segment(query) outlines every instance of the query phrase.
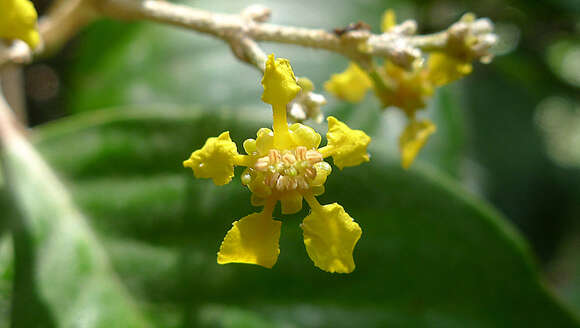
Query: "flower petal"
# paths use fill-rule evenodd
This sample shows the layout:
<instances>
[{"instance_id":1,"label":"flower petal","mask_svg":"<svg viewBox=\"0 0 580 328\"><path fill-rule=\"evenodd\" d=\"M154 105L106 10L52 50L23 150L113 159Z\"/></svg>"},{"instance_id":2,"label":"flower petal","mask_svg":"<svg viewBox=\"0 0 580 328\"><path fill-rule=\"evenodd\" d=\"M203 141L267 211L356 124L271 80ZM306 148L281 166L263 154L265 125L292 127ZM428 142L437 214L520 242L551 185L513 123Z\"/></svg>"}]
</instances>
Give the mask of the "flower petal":
<instances>
[{"instance_id":1,"label":"flower petal","mask_svg":"<svg viewBox=\"0 0 580 328\"><path fill-rule=\"evenodd\" d=\"M230 182L234 174L234 159L238 154L236 144L231 141L228 130L217 137L209 138L201 149L194 151L188 160L183 162L184 167L188 167L192 168L194 173L197 178L211 178L216 185L224 185Z\"/></svg>"},{"instance_id":2,"label":"flower petal","mask_svg":"<svg viewBox=\"0 0 580 328\"><path fill-rule=\"evenodd\" d=\"M13 39L19 39L27 43L34 50L40 41L40 37L37 28L37 13L32 3L28 0L2 0L0 3L0 38Z\"/></svg>"},{"instance_id":3,"label":"flower petal","mask_svg":"<svg viewBox=\"0 0 580 328\"><path fill-rule=\"evenodd\" d=\"M321 162L316 163L312 166L316 171L316 175L314 179L310 182L310 186L323 186L326 181L332 170L331 166L326 162L325 161L321 161Z\"/></svg>"},{"instance_id":4,"label":"flower petal","mask_svg":"<svg viewBox=\"0 0 580 328\"><path fill-rule=\"evenodd\" d=\"M294 190L294 191L287 192L280 198L281 206L281 210L282 214L292 214L296 213L302 209L303 197L300 193Z\"/></svg>"},{"instance_id":5,"label":"flower petal","mask_svg":"<svg viewBox=\"0 0 580 328\"><path fill-rule=\"evenodd\" d=\"M435 52L429 56L427 67L428 67L429 77L433 84L437 86L448 84L471 73L472 69L472 66L470 62L463 61L443 53Z\"/></svg>"},{"instance_id":6,"label":"flower petal","mask_svg":"<svg viewBox=\"0 0 580 328\"><path fill-rule=\"evenodd\" d=\"M267 128L260 128L257 133L256 143L256 147L259 154L264 155L268 154L268 151L274 147L274 136L273 131Z\"/></svg>"},{"instance_id":7,"label":"flower petal","mask_svg":"<svg viewBox=\"0 0 580 328\"><path fill-rule=\"evenodd\" d=\"M221 245L218 255L217 261L219 264L236 263L241 263L256 264L271 269L276 262L280 252L279 247L279 242L281 226L281 221L273 220L271 216L263 213L253 213L233 223L233 227L227 233Z\"/></svg>"},{"instance_id":8,"label":"flower petal","mask_svg":"<svg viewBox=\"0 0 580 328\"><path fill-rule=\"evenodd\" d=\"M247 186L250 190L252 193L256 195L256 197L265 199L265 198L269 197L272 193L272 189L265 183L265 176L263 175L257 175Z\"/></svg>"},{"instance_id":9,"label":"flower petal","mask_svg":"<svg viewBox=\"0 0 580 328\"><path fill-rule=\"evenodd\" d=\"M311 80L305 77L299 77L301 78L297 78L297 83L301 88L301 92L305 93L313 91L315 89L314 84Z\"/></svg>"},{"instance_id":10,"label":"flower petal","mask_svg":"<svg viewBox=\"0 0 580 328\"><path fill-rule=\"evenodd\" d=\"M381 22L381 30L383 33L387 32L396 25L396 15L393 9L387 9L383 14Z\"/></svg>"},{"instance_id":11,"label":"flower petal","mask_svg":"<svg viewBox=\"0 0 580 328\"><path fill-rule=\"evenodd\" d=\"M327 135L328 145L331 150L331 155L334 159L334 163L341 169L344 167L356 166L371 159L367 152L367 147L371 140L372 139L361 130L352 130L347 125L331 116L327 118L328 124L328 131Z\"/></svg>"},{"instance_id":12,"label":"flower petal","mask_svg":"<svg viewBox=\"0 0 580 328\"><path fill-rule=\"evenodd\" d=\"M359 225L344 211L343 207L336 203L322 206L317 208L313 208L312 213L305 218L301 226L303 230L304 240L307 252L309 256L317 267L328 272L349 273L355 269L355 265L352 253L356 244L361 237L362 231Z\"/></svg>"},{"instance_id":13,"label":"flower petal","mask_svg":"<svg viewBox=\"0 0 580 328\"><path fill-rule=\"evenodd\" d=\"M399 145L401 153L401 159L403 168L408 169L421 149L427 141L430 135L436 131L436 128L434 124L428 120L418 121L413 119L407 126L399 138Z\"/></svg>"},{"instance_id":14,"label":"flower petal","mask_svg":"<svg viewBox=\"0 0 580 328\"><path fill-rule=\"evenodd\" d=\"M309 149L317 148L320 144L321 140L321 136L315 130L308 126L299 123L295 123L289 127L291 134L290 133L293 143L297 146L303 146Z\"/></svg>"},{"instance_id":15,"label":"flower petal","mask_svg":"<svg viewBox=\"0 0 580 328\"><path fill-rule=\"evenodd\" d=\"M273 54L268 56L268 57L262 82L264 89L262 96L263 101L272 105L285 105L295 98L300 90L290 64L288 60L281 58L275 59Z\"/></svg>"},{"instance_id":16,"label":"flower petal","mask_svg":"<svg viewBox=\"0 0 580 328\"><path fill-rule=\"evenodd\" d=\"M258 153L257 147L257 143L255 139L249 138L250 139L246 139L243 143L243 147L247 155L257 155Z\"/></svg>"},{"instance_id":17,"label":"flower petal","mask_svg":"<svg viewBox=\"0 0 580 328\"><path fill-rule=\"evenodd\" d=\"M344 72L332 75L329 81L325 82L324 89L331 93L340 99L355 103L361 101L364 97L366 93L373 85L371 80L367 74L354 63L351 62L348 67Z\"/></svg>"}]
</instances>

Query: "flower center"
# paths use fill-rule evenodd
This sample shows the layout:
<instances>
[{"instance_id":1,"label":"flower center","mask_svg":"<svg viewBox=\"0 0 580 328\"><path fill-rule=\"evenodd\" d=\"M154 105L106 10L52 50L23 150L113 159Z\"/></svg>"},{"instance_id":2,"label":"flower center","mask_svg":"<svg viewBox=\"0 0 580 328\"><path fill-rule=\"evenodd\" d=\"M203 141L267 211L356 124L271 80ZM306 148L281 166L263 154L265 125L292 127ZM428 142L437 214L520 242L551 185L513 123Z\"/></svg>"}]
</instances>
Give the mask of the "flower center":
<instances>
[{"instance_id":1,"label":"flower center","mask_svg":"<svg viewBox=\"0 0 580 328\"><path fill-rule=\"evenodd\" d=\"M268 155L258 158L254 165L242 178L242 183L247 184L256 178L260 178L261 181L272 190L276 190L280 192L300 189L305 190L309 189L312 181L317 177L317 166L328 164L323 161L323 155L316 150L307 150L305 146L300 146L293 150L284 150L270 149Z\"/></svg>"}]
</instances>

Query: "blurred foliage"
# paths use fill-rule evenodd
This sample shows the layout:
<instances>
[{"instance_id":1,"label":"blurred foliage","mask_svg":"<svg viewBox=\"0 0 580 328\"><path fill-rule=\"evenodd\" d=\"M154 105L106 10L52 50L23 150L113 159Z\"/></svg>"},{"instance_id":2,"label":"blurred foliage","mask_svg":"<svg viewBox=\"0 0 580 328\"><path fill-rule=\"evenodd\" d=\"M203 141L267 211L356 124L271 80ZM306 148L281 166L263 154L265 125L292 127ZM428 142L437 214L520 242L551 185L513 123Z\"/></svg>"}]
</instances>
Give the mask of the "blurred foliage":
<instances>
[{"instance_id":1,"label":"blurred foliage","mask_svg":"<svg viewBox=\"0 0 580 328\"><path fill-rule=\"evenodd\" d=\"M457 327L510 327L521 325L528 327L580 327L574 317L559 305L541 283L524 242L501 217L486 205L468 196L453 182L436 171L420 165L409 171L402 171L398 162L375 147L371 149L374 160L363 166L344 170L341 176L330 176L322 201L339 200L364 228L363 238L355 251L357 270L351 275L330 275L313 267L302 244L299 223L307 210L284 220L279 263L272 270L246 265L219 266L215 262L215 254L222 237L234 218L250 213L249 195L237 180L219 189L207 181L191 181L191 173L180 166L180 159L193 147L201 146L207 137L228 128L234 136L249 137L270 121L252 119L254 109L228 109L176 108L162 106L150 109L143 107L93 112L48 125L37 131L35 141L43 156L69 184L70 190L111 259L115 270L148 319L158 326L243 326L350 327L354 325L416 327L434 326ZM20 170L25 179L13 183L21 190L18 204L32 231L40 228L52 231L63 224L48 213L33 210L60 206L60 191L51 189L49 179L33 173L34 165L21 160L19 165L9 165L9 173ZM65 216L72 227L48 238L33 233L34 243L16 243L16 254L27 248L40 256L26 263L40 270L48 259L58 259L60 268L76 268L82 260L74 256L76 247L65 240L83 235L84 218ZM75 283L83 277L69 276L69 270L51 270L52 274L65 275L57 279L45 279L42 269L27 285L38 284L37 295L30 295L52 313L60 314L62 298L70 298L70 289L62 286L66 281ZM84 287L85 301L99 303L99 298ZM55 237L67 248L49 247ZM120 314L100 312L104 317ZM102 282L94 281L92 287L102 286ZM33 194L37 202L26 201ZM15 155L8 154L9 164Z\"/></svg>"},{"instance_id":2,"label":"blurred foliage","mask_svg":"<svg viewBox=\"0 0 580 328\"><path fill-rule=\"evenodd\" d=\"M573 152L580 112L579 53L580 10L578 1L509 1L486 0L475 3L455 0L334 3L321 1L269 2L275 23L331 29L362 19L378 29L381 12L388 7L396 8L399 18L416 18L422 33L441 30L468 11L493 19L501 39L492 65L475 64L475 74L438 92L426 113L439 127L410 172L398 169L396 140L405 119L394 111L381 112L378 102L370 96L360 105L345 104L330 98L324 113L337 116L352 126L366 130L373 138L371 164L330 176L324 201L338 200L363 227L363 237L355 253L358 268L351 276L332 276L316 270L306 258L298 223L306 212L284 221L279 264L271 271L244 265L217 266L214 255L232 220L250 213L249 194L237 181L219 189L207 181L195 180L179 164L207 138L227 129L240 140L254 135L257 127L269 125L269 109L260 102L259 73L236 60L220 41L186 31L149 23L122 23L105 20L90 26L59 55L30 66L25 71L31 122L36 125L63 116L74 116L37 129L35 141L43 155L65 180L88 225L112 262L111 280L118 274L143 315L156 326L259 327L381 326L420 327L574 327L579 326L543 286L525 244L500 215L465 193L465 188L491 202L523 232L559 294L580 311L579 225L580 165ZM17 256L14 260L8 234L0 243L0 327L8 326L6 316L12 295L16 313L29 306L43 316L60 315L61 308L45 293L59 286L37 286L34 254L42 253L43 243L12 237ZM346 67L348 60L333 54L291 46L265 44L265 50L290 59L297 75L311 78L320 91L323 80ZM237 12L253 1L194 1L195 6L223 12ZM28 229L8 225L7 217L23 219L0 197L1 229ZM101 111L94 110L128 104L124 109ZM71 297L63 290L59 297ZM67 260L75 266L75 256Z\"/></svg>"}]
</instances>

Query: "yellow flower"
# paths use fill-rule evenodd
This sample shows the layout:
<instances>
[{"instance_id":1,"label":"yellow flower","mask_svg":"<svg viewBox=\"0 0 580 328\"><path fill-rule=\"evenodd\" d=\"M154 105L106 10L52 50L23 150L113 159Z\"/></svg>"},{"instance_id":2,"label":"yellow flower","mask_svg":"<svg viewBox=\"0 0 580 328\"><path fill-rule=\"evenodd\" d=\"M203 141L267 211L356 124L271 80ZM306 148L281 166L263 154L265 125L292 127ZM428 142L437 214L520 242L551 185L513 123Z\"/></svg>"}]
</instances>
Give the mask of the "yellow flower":
<instances>
[{"instance_id":1,"label":"yellow flower","mask_svg":"<svg viewBox=\"0 0 580 328\"><path fill-rule=\"evenodd\" d=\"M28 0L0 0L0 38L4 38L10 40L19 39L25 42L33 49L38 45L40 38L37 29L37 14L33 4Z\"/></svg>"},{"instance_id":2,"label":"yellow flower","mask_svg":"<svg viewBox=\"0 0 580 328\"><path fill-rule=\"evenodd\" d=\"M445 85L465 76L472 72L472 60L479 59L483 62L490 61L492 56L488 51L496 39L495 35L489 33L484 35L478 34L471 28L466 28L465 23L474 23L476 19L475 15L471 13L466 13L461 17L460 21L449 28L445 49L438 52L432 52L429 58L428 67L430 78L435 86Z\"/></svg>"},{"instance_id":3,"label":"yellow flower","mask_svg":"<svg viewBox=\"0 0 580 328\"><path fill-rule=\"evenodd\" d=\"M375 87L375 92L377 96L385 106L396 106L404 111L409 122L407 126L399 138L399 150L401 154L401 163L403 168L408 169L430 136L436 129L434 125L428 121L416 122L416 112L424 108L428 100L434 94L434 87L429 70L419 68L411 71L407 71L387 61L383 67L383 71L378 71L386 76L385 80L393 86L392 92L379 92Z\"/></svg>"},{"instance_id":4,"label":"yellow flower","mask_svg":"<svg viewBox=\"0 0 580 328\"><path fill-rule=\"evenodd\" d=\"M387 89L379 88L375 88L375 93L384 107L394 106L400 108L406 113L408 117L412 117L416 111L425 107L428 100L434 93L433 85L430 82L428 72L420 68L408 71L388 61L386 61L384 66L378 69L378 73L387 85Z\"/></svg>"},{"instance_id":5,"label":"yellow flower","mask_svg":"<svg viewBox=\"0 0 580 328\"><path fill-rule=\"evenodd\" d=\"M216 138L209 138L203 148L194 152L184 165L193 169L196 176L210 178L218 185L225 184L231 180L234 165L246 166L240 181L252 191L251 203L255 206L263 206L263 211L249 215L235 222L224 238L218 253L217 263L248 263L270 268L276 263L279 253L279 242L281 222L272 218L274 207L280 201L282 214L291 214L302 210L303 198L310 206L311 212L304 220L302 225L306 250L315 265L328 272L349 273L355 269L353 250L362 233L358 224L338 204L322 205L314 197L323 193L327 176L331 173L331 167L324 159L331 156L338 167L353 166L369 160L366 149L371 139L363 132L351 129L333 117L329 117L328 145L319 149L321 136L309 127L298 123L288 126L286 115L286 106L300 90L288 61L284 59L276 59L269 55L263 80L264 92L261 99L273 106L273 129L263 128L258 131L256 139L247 139L243 144L246 155L239 155L227 132Z\"/></svg>"},{"instance_id":6,"label":"yellow flower","mask_svg":"<svg viewBox=\"0 0 580 328\"><path fill-rule=\"evenodd\" d=\"M323 85L326 90L340 99L355 103L361 101L364 97L366 93L373 85L371 80L366 73L359 66L352 62L351 62L348 67L344 72L332 75L329 81L328 81Z\"/></svg>"},{"instance_id":7,"label":"yellow flower","mask_svg":"<svg viewBox=\"0 0 580 328\"><path fill-rule=\"evenodd\" d=\"M360 102L371 87L375 94L385 108L393 106L399 108L404 111L409 121L405 130L399 138L402 166L408 169L430 136L436 129L432 122L426 121L416 121L416 112L426 107L427 101L433 96L435 88L448 84L471 73L473 56L469 51L478 40L473 34L465 36L450 34L450 40L445 52L433 52L428 57L426 65L406 70L385 59L384 65L368 72L363 70L352 62L344 72L332 75L331 79L325 83L326 90L341 99L351 102ZM396 16L393 10L388 9L384 12L381 23L381 30L385 33L391 31L396 25ZM475 18L470 14L466 14L461 20L465 22L472 22ZM342 161L336 162L337 166L341 167Z\"/></svg>"}]
</instances>

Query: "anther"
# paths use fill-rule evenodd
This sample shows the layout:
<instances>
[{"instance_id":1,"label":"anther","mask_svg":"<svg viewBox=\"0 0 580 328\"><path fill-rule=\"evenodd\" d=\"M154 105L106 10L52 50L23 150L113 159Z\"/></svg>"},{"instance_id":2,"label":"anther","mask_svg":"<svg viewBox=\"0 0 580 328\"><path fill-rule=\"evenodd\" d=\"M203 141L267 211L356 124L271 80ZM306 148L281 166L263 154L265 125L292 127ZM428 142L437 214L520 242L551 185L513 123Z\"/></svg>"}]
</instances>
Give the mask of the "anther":
<instances>
[{"instance_id":1,"label":"anther","mask_svg":"<svg viewBox=\"0 0 580 328\"><path fill-rule=\"evenodd\" d=\"M297 181L298 188L305 190L309 188L309 186L304 177L300 176L296 178L296 183Z\"/></svg>"},{"instance_id":2,"label":"anther","mask_svg":"<svg viewBox=\"0 0 580 328\"><path fill-rule=\"evenodd\" d=\"M266 171L270 163L270 159L266 156L264 157L262 157L257 160L254 166L256 170L262 171Z\"/></svg>"},{"instance_id":3,"label":"anther","mask_svg":"<svg viewBox=\"0 0 580 328\"><path fill-rule=\"evenodd\" d=\"M286 175L292 177L296 176L298 172L297 171L295 167L291 166L284 170L284 175Z\"/></svg>"},{"instance_id":4,"label":"anther","mask_svg":"<svg viewBox=\"0 0 580 328\"><path fill-rule=\"evenodd\" d=\"M269 154L269 158L271 163L276 163L280 161L281 157L280 153L278 150L274 149L270 149Z\"/></svg>"},{"instance_id":5,"label":"anther","mask_svg":"<svg viewBox=\"0 0 580 328\"><path fill-rule=\"evenodd\" d=\"M314 165L314 167L318 172L318 170L326 172L327 175L330 174L331 170L332 170L331 165L326 162L322 161L317 163Z\"/></svg>"},{"instance_id":6,"label":"anther","mask_svg":"<svg viewBox=\"0 0 580 328\"><path fill-rule=\"evenodd\" d=\"M288 180L288 184L287 186L288 190L295 190L297 187L297 183L296 179L290 179Z\"/></svg>"},{"instance_id":7,"label":"anther","mask_svg":"<svg viewBox=\"0 0 580 328\"><path fill-rule=\"evenodd\" d=\"M282 172L284 170L285 166L284 164L280 162L281 163L277 163L274 165L276 173L277 172Z\"/></svg>"},{"instance_id":8,"label":"anther","mask_svg":"<svg viewBox=\"0 0 580 328\"><path fill-rule=\"evenodd\" d=\"M305 171L304 176L309 179L313 179L315 178L317 173L316 174L316 169L311 167L309 167L305 169Z\"/></svg>"},{"instance_id":9,"label":"anther","mask_svg":"<svg viewBox=\"0 0 580 328\"><path fill-rule=\"evenodd\" d=\"M306 160L306 156L307 148L303 146L298 146L295 151L297 160L302 161Z\"/></svg>"},{"instance_id":10,"label":"anther","mask_svg":"<svg viewBox=\"0 0 580 328\"><path fill-rule=\"evenodd\" d=\"M280 176L277 180L276 187L276 189L280 191L284 191L287 187L288 183L288 178L284 176Z\"/></svg>"},{"instance_id":11,"label":"anther","mask_svg":"<svg viewBox=\"0 0 580 328\"><path fill-rule=\"evenodd\" d=\"M296 157L290 153L285 153L282 157L283 162L288 165L293 165L296 161Z\"/></svg>"},{"instance_id":12,"label":"anther","mask_svg":"<svg viewBox=\"0 0 580 328\"><path fill-rule=\"evenodd\" d=\"M323 161L323 155L315 149L308 150L305 146L299 146L292 150L284 150L270 149L267 156L264 156L257 159L253 167L244 172L241 178L242 184L255 188L256 179L261 179L260 185L271 192L273 188L279 192L284 192L296 190L308 190L312 188L311 184L317 180L319 170L321 176L326 176L331 170L329 165Z\"/></svg>"},{"instance_id":13,"label":"anther","mask_svg":"<svg viewBox=\"0 0 580 328\"><path fill-rule=\"evenodd\" d=\"M304 169L311 166L310 162L306 161L307 160L303 160L299 162L294 166L297 167L297 168L302 170Z\"/></svg>"},{"instance_id":14,"label":"anther","mask_svg":"<svg viewBox=\"0 0 580 328\"><path fill-rule=\"evenodd\" d=\"M274 173L278 171L277 166L278 165L271 165L269 166L268 166L267 170L269 171L267 172Z\"/></svg>"},{"instance_id":15,"label":"anther","mask_svg":"<svg viewBox=\"0 0 580 328\"><path fill-rule=\"evenodd\" d=\"M315 150L308 150L305 155L307 160L312 163L316 163L322 161L323 157L322 154Z\"/></svg>"},{"instance_id":16,"label":"anther","mask_svg":"<svg viewBox=\"0 0 580 328\"><path fill-rule=\"evenodd\" d=\"M271 187L275 187L278 180L280 176L280 174L276 172L267 178L266 183Z\"/></svg>"}]
</instances>

